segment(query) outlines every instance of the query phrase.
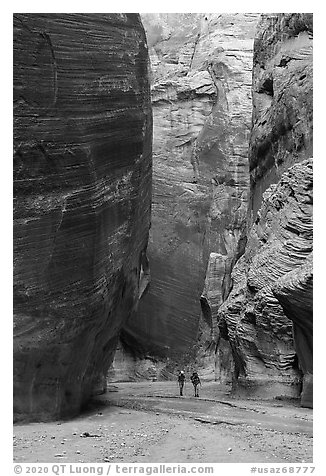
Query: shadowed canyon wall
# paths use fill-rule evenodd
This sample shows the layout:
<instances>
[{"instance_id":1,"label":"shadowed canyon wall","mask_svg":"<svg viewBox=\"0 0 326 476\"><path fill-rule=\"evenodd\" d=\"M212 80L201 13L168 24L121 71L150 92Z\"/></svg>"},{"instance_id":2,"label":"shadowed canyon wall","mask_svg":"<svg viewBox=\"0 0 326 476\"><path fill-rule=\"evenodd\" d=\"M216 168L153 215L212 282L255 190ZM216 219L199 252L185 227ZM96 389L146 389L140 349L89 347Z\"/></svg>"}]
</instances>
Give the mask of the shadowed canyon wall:
<instances>
[{"instance_id":1,"label":"shadowed canyon wall","mask_svg":"<svg viewBox=\"0 0 326 476\"><path fill-rule=\"evenodd\" d=\"M238 391L256 392L270 396L284 394L296 397L301 391L301 404L312 407L312 192L313 186L312 161L312 14L264 14L258 26L254 49L253 88L253 120L249 154L250 170L250 195L246 246L232 273L233 287L227 299L219 310L219 326L222 337L230 343L233 359L233 375L235 387Z\"/></svg>"},{"instance_id":2,"label":"shadowed canyon wall","mask_svg":"<svg viewBox=\"0 0 326 476\"><path fill-rule=\"evenodd\" d=\"M97 386L112 361L120 328L135 309L148 277L146 252L150 222L152 121L148 73L148 53L145 34L138 14L14 14L14 411L17 419L41 419L56 418L77 413Z\"/></svg>"},{"instance_id":3,"label":"shadowed canyon wall","mask_svg":"<svg viewBox=\"0 0 326 476\"><path fill-rule=\"evenodd\" d=\"M248 148L252 110L251 96L253 41L259 16L255 14L186 14L143 14L142 19L147 36L151 61L152 98L154 121L153 156L153 197L152 220L148 253L151 271L151 282L140 304L137 314L127 321L121 336L124 349L134 356L135 375L168 377L172 361L184 365L195 357L201 314L201 297L208 263L216 262L218 276L222 276L219 288L214 291L214 303L204 294L202 300L204 320L205 345L213 340L217 329L216 310L228 290L230 273L246 218L249 182ZM133 366L122 349L115 359L115 378L126 378L131 375ZM139 359L146 356L159 358L153 363L144 359L142 371ZM171 363L163 371L159 361L165 358Z\"/></svg>"}]
</instances>

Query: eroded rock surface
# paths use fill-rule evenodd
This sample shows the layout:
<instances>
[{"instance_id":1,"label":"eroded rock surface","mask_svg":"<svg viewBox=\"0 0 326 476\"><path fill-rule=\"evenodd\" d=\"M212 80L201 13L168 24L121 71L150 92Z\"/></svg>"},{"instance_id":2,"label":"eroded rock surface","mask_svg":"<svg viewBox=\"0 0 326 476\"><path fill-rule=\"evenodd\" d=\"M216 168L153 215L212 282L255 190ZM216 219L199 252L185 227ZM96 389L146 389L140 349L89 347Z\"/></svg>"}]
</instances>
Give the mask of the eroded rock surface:
<instances>
[{"instance_id":1,"label":"eroded rock surface","mask_svg":"<svg viewBox=\"0 0 326 476\"><path fill-rule=\"evenodd\" d=\"M55 418L77 413L107 369L112 360L120 328L136 307L148 272L143 270L150 222L152 120L148 76L148 53L144 31L139 16L135 14L14 14L14 322L14 405L16 418L38 419Z\"/></svg>"},{"instance_id":2,"label":"eroded rock surface","mask_svg":"<svg viewBox=\"0 0 326 476\"><path fill-rule=\"evenodd\" d=\"M277 185L273 185L264 193L262 205L249 234L245 253L236 264L232 274L233 288L228 298L219 310L221 332L230 342L234 359L237 384L251 391L273 395L285 394L296 396L300 390L300 377L293 343L291 318L295 323L296 333L303 334L298 340L298 345L301 350L297 351L300 363L300 353L305 355L302 367L312 372L309 347L312 343L311 269L307 268L312 251L312 160L307 160L289 169ZM304 302L300 315L296 315L296 306L301 306ZM300 294L301 304L296 302L296 294ZM304 292L300 292L300 285L304 288ZM300 340L306 341L303 346ZM288 307L288 312L283 312Z\"/></svg>"},{"instance_id":3,"label":"eroded rock surface","mask_svg":"<svg viewBox=\"0 0 326 476\"><path fill-rule=\"evenodd\" d=\"M218 296L225 295L229 287L230 272L247 212L247 196L249 184L248 147L251 121L251 87L253 40L259 15L248 14L147 14L142 16L148 39L152 70L152 96L154 120L153 167L153 202L151 234L149 244L149 255L151 271L151 283L140 304L137 316L129 319L122 336L126 348L142 348L143 355L156 355L177 360L180 366L191 356L192 348L197 342L199 322L201 314L200 301L211 251L222 255L220 274L226 269L225 277L216 293L211 312L215 313Z\"/></svg>"},{"instance_id":4,"label":"eroded rock surface","mask_svg":"<svg viewBox=\"0 0 326 476\"><path fill-rule=\"evenodd\" d=\"M249 160L250 158L251 201L250 208L254 216L260 206L263 192L273 183L277 182L285 171L295 163L312 156L313 124L313 97L312 93L313 83L313 29L312 14L264 14L257 28L257 36L255 40L253 78L253 125L250 141Z\"/></svg>"},{"instance_id":5,"label":"eroded rock surface","mask_svg":"<svg viewBox=\"0 0 326 476\"><path fill-rule=\"evenodd\" d=\"M312 151L312 14L278 14L274 15L263 15L255 42L253 82L253 126L250 142L250 169L251 187L248 220L247 242L244 254L237 263L232 273L233 287L226 301L219 310L219 326L222 336L230 342L234 361L234 374L236 387L269 395L285 394L295 396L301 392L301 370L304 374L301 401L304 406L312 406L312 192L313 184L311 155Z\"/></svg>"},{"instance_id":6,"label":"eroded rock surface","mask_svg":"<svg viewBox=\"0 0 326 476\"><path fill-rule=\"evenodd\" d=\"M286 316L293 321L293 333L295 350L298 356L300 367L303 373L303 384L301 396L301 405L307 407L312 407L313 403L313 257L311 253L301 266L291 271L278 280L272 288L273 293L281 304Z\"/></svg>"}]
</instances>

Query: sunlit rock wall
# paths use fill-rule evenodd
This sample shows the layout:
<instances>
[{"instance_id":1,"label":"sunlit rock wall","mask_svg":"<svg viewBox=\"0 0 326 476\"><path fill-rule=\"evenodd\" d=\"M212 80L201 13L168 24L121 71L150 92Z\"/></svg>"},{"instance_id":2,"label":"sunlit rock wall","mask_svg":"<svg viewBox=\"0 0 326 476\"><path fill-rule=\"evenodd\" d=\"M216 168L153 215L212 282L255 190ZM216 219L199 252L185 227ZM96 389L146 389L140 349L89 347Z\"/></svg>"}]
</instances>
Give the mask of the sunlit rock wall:
<instances>
[{"instance_id":1,"label":"sunlit rock wall","mask_svg":"<svg viewBox=\"0 0 326 476\"><path fill-rule=\"evenodd\" d=\"M112 360L120 328L135 309L149 272L144 269L150 221L152 117L148 76L148 53L144 31L139 16L135 14L14 14L14 411L17 419L43 419L63 417L77 413L101 380Z\"/></svg>"},{"instance_id":2,"label":"sunlit rock wall","mask_svg":"<svg viewBox=\"0 0 326 476\"><path fill-rule=\"evenodd\" d=\"M302 373L304 374L301 401L304 406L312 406L312 192L313 184L311 155L312 151L312 14L278 14L262 16L255 42L253 80L253 125L249 150L251 188L248 219L247 243L244 254L237 263L232 274L233 287L228 298L219 311L219 327L222 334L230 342L233 356L235 389L256 392L269 396L284 394L294 396L300 395L302 384Z\"/></svg>"},{"instance_id":3,"label":"sunlit rock wall","mask_svg":"<svg viewBox=\"0 0 326 476\"><path fill-rule=\"evenodd\" d=\"M201 310L200 301L211 251L222 255L220 274L226 272L212 303L207 303L203 326L207 335L207 346L215 337L211 331L211 314L214 314L215 328L218 296L224 296L228 289L230 272L246 217L249 182L248 149L252 107L251 96L253 40L259 15L251 14L143 14L142 18L148 39L152 74L152 97L154 120L153 164L153 202L152 225L149 244L151 283L140 304L138 314L129 320L121 337L126 349L142 348L142 355L166 357L182 365L194 356L193 346L197 344Z\"/></svg>"}]
</instances>

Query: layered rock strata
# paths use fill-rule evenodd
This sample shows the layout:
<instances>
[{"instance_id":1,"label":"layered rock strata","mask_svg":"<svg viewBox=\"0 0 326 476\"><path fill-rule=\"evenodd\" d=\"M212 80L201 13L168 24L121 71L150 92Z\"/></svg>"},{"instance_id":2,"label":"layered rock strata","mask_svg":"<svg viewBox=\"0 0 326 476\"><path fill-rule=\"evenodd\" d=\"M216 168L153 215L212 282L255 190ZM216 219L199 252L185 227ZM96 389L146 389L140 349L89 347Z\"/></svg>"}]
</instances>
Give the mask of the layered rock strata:
<instances>
[{"instance_id":1,"label":"layered rock strata","mask_svg":"<svg viewBox=\"0 0 326 476\"><path fill-rule=\"evenodd\" d=\"M63 417L77 413L93 391L112 361L120 328L135 309L148 277L146 266L146 251L150 221L152 120L148 74L148 53L145 35L139 16L135 14L14 14L14 410L17 419L43 419Z\"/></svg>"},{"instance_id":2,"label":"layered rock strata","mask_svg":"<svg viewBox=\"0 0 326 476\"><path fill-rule=\"evenodd\" d=\"M301 405L307 407L313 407L313 258L311 253L301 266L291 271L278 280L272 288L273 293L280 303L286 316L293 322L293 332L294 344L300 367L303 373L303 380L301 396Z\"/></svg>"},{"instance_id":3,"label":"layered rock strata","mask_svg":"<svg viewBox=\"0 0 326 476\"><path fill-rule=\"evenodd\" d=\"M253 82L253 125L249 150L251 186L246 243L243 255L234 268L232 275L233 287L227 299L219 310L219 328L223 336L231 345L234 364L234 382L238 390L256 391L267 396L283 394L296 396L300 393L302 384L301 371L304 375L301 401L302 405L312 406L312 192L313 184L311 155L312 151L312 16L308 14L278 14L274 15L263 15L255 42Z\"/></svg>"},{"instance_id":4,"label":"layered rock strata","mask_svg":"<svg viewBox=\"0 0 326 476\"><path fill-rule=\"evenodd\" d=\"M245 252L235 266L232 274L233 287L227 300L219 309L220 327L222 334L230 343L234 360L236 384L244 389L268 396L285 394L291 396L298 396L301 386L296 353L293 346L292 323L289 317L295 321L294 339L299 334L297 355L300 363L300 352L304 356L301 366L302 370L312 372L310 351L312 344L311 272L312 234L312 161L308 160L289 168L277 185L272 185L264 194L263 201L255 222L250 231ZM296 306L303 308L296 316Z\"/></svg>"},{"instance_id":5,"label":"layered rock strata","mask_svg":"<svg viewBox=\"0 0 326 476\"><path fill-rule=\"evenodd\" d=\"M253 120L249 154L251 187L250 200L250 208L253 220L260 205L263 193L272 183L276 183L287 169L295 163L312 156L313 126L313 97L312 93L313 83L313 27L312 14L296 14L287 14L263 15L257 29L257 35L255 39L253 77Z\"/></svg>"},{"instance_id":6,"label":"layered rock strata","mask_svg":"<svg viewBox=\"0 0 326 476\"><path fill-rule=\"evenodd\" d=\"M192 349L197 343L199 324L201 314L200 299L211 252L223 255L217 274L225 276L216 292L215 303L207 302L216 324L217 301L229 288L229 276L246 215L249 180L248 154L247 150L251 123L251 84L253 39L259 15L249 14L147 14L142 16L148 39L152 70L152 98L154 119L153 194L152 226L149 244L149 255L151 267L151 283L140 304L137 315L125 325L122 337L126 349L142 348L142 354L173 358L181 365L194 356ZM211 340L210 323L207 340Z\"/></svg>"}]
</instances>

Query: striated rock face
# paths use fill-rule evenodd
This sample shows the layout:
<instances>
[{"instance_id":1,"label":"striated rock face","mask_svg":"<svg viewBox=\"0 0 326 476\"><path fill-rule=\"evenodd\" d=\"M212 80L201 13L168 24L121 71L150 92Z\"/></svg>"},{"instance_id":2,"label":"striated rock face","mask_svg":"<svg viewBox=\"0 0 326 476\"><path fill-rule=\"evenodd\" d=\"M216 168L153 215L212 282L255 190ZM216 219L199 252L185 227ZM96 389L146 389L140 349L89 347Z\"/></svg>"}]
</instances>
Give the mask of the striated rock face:
<instances>
[{"instance_id":1,"label":"striated rock face","mask_svg":"<svg viewBox=\"0 0 326 476\"><path fill-rule=\"evenodd\" d=\"M280 14L276 15L264 15L258 27L258 33L255 43L253 85L253 128L250 141L250 168L251 186L246 247L243 255L237 263L232 273L233 287L227 299L219 310L219 326L222 336L230 342L234 364L234 381L238 390L257 391L268 396L282 394L297 396L301 390L301 370L304 374L301 398L302 405L312 406L312 192L313 184L311 150L312 146L312 25L311 14Z\"/></svg>"},{"instance_id":2,"label":"striated rock face","mask_svg":"<svg viewBox=\"0 0 326 476\"><path fill-rule=\"evenodd\" d=\"M263 15L257 29L257 36L255 40L253 78L253 124L250 142L249 158L250 162L251 198L250 208L254 217L260 206L263 192L273 183L277 182L285 171L295 163L312 156L313 100L312 90L313 73L312 53L313 33L312 14L297 14L287 14Z\"/></svg>"},{"instance_id":3,"label":"striated rock face","mask_svg":"<svg viewBox=\"0 0 326 476\"><path fill-rule=\"evenodd\" d=\"M219 296L225 296L230 284L229 277L247 212L247 194L249 185L248 146L251 121L251 84L253 39L259 15L250 14L143 14L142 18L148 39L152 70L152 98L154 119L153 168L153 202L151 234L149 244L149 255L151 270L151 283L140 304L137 315L128 321L122 336L125 348L142 347L142 353L175 359L181 365L191 356L192 348L197 342L201 311L200 300L211 251L224 257L216 265L221 266L216 273L226 276L220 282L214 301L201 300L208 328L208 341L211 341L211 314L215 313Z\"/></svg>"},{"instance_id":4,"label":"striated rock face","mask_svg":"<svg viewBox=\"0 0 326 476\"><path fill-rule=\"evenodd\" d=\"M148 77L148 56L145 36L139 16L135 14L14 14L14 407L16 418L38 419L55 418L77 413L94 389L112 361L120 328L136 307L148 274L144 269L150 219L151 187L151 110Z\"/></svg>"},{"instance_id":5,"label":"striated rock face","mask_svg":"<svg viewBox=\"0 0 326 476\"><path fill-rule=\"evenodd\" d=\"M312 252L301 266L291 271L278 280L272 288L273 293L276 297L282 306L286 316L293 321L293 333L295 349L298 356L300 367L303 373L303 384L301 396L301 405L307 407L312 407L313 403L313 261Z\"/></svg>"},{"instance_id":6,"label":"striated rock face","mask_svg":"<svg viewBox=\"0 0 326 476\"><path fill-rule=\"evenodd\" d=\"M290 168L288 172L284 173L279 183L270 187L264 194L262 205L249 234L245 253L237 263L232 273L233 287L229 297L219 310L221 332L230 342L234 360L236 382L251 391L257 391L270 396L284 393L295 397L300 389L300 375L297 370L297 360L293 346L292 324L288 317L296 321L295 329L303 331L307 344L300 346L307 362L305 367L311 371L309 347L312 343L312 326L311 289L310 283L304 293L300 294L300 284L304 287L312 277L306 273L312 250L312 160L307 160ZM296 293L301 295L301 300L305 302L302 312L296 317L296 308L289 305L291 309L284 313L284 309L289 302L296 302ZM283 294L283 299L278 300L279 294Z\"/></svg>"}]
</instances>

